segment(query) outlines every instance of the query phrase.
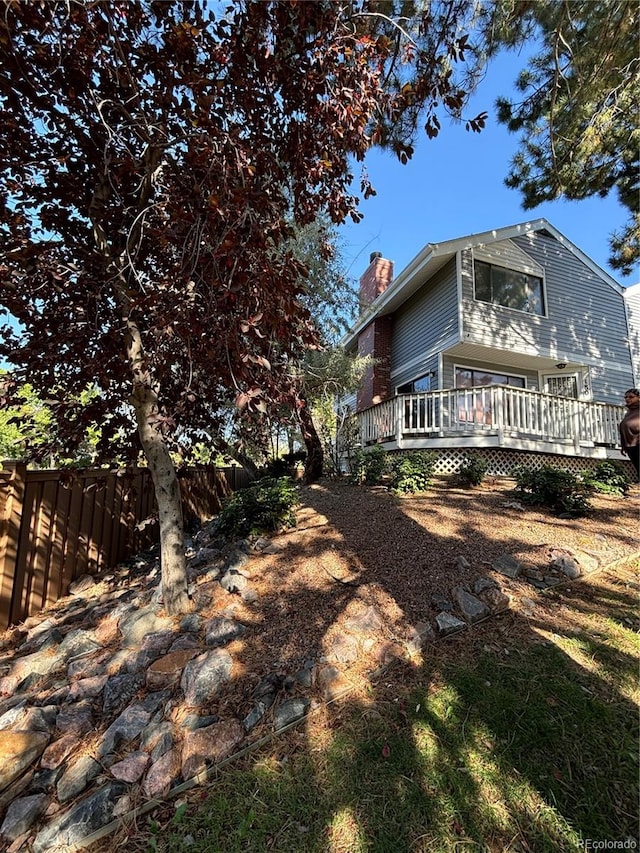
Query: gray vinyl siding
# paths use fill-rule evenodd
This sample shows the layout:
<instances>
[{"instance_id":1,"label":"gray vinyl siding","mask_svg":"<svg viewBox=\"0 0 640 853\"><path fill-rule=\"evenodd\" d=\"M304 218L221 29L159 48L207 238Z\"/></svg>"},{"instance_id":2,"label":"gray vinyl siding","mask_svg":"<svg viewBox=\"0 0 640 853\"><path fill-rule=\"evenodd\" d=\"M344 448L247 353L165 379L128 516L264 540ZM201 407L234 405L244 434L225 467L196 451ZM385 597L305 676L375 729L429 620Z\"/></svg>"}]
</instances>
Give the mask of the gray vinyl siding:
<instances>
[{"instance_id":1,"label":"gray vinyl siding","mask_svg":"<svg viewBox=\"0 0 640 853\"><path fill-rule=\"evenodd\" d=\"M430 371L435 371L433 388L437 385L438 354L443 348L450 345L452 339L459 339L458 307L456 262L453 258L435 276L400 307L394 316L392 338L391 377L394 388Z\"/></svg>"},{"instance_id":2,"label":"gray vinyl siding","mask_svg":"<svg viewBox=\"0 0 640 853\"><path fill-rule=\"evenodd\" d=\"M634 379L633 386L636 387L640 386L640 284L637 284L625 291L625 301L627 310L628 326L628 334L633 370Z\"/></svg>"},{"instance_id":3,"label":"gray vinyl siding","mask_svg":"<svg viewBox=\"0 0 640 853\"><path fill-rule=\"evenodd\" d=\"M544 272L543 267L524 251L512 240L505 240L499 242L475 247L473 251L474 257L479 260L532 275L543 276Z\"/></svg>"},{"instance_id":4,"label":"gray vinyl siding","mask_svg":"<svg viewBox=\"0 0 640 853\"><path fill-rule=\"evenodd\" d=\"M503 266L508 266L513 250L512 244L532 259L532 263L544 269L544 283L546 316L532 315L473 300L473 251L465 250L462 255L463 339L467 342L500 349L589 365L593 400L619 403L621 391L632 382L631 367L627 343L626 321L622 296L570 251L554 238L542 231L493 244L491 250L495 258L504 257Z\"/></svg>"},{"instance_id":5,"label":"gray vinyl siding","mask_svg":"<svg viewBox=\"0 0 640 853\"><path fill-rule=\"evenodd\" d=\"M439 364L439 355L435 354L427 358L414 368L403 370L399 375L405 377L398 381L393 376L392 383L395 394L397 392L398 387L423 376L427 374L431 374L431 390L439 390L438 374Z\"/></svg>"}]
</instances>

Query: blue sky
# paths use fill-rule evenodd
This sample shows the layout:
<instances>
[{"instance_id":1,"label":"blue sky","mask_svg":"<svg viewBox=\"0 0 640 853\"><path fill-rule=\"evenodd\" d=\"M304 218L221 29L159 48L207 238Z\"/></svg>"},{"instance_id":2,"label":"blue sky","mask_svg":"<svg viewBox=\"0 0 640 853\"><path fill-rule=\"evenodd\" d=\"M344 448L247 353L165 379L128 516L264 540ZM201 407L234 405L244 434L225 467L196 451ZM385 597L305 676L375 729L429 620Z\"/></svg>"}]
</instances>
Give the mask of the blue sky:
<instances>
[{"instance_id":1,"label":"blue sky","mask_svg":"<svg viewBox=\"0 0 640 853\"><path fill-rule=\"evenodd\" d=\"M404 166L392 155L374 150L367 159L365 167L378 194L359 205L364 218L359 224L348 223L340 227L339 232L350 275L357 279L368 265L370 251L380 251L384 257L394 261L396 275L405 267L424 245L544 217L577 246L625 287L640 280L640 271L629 277L623 277L608 266L610 232L621 228L627 219L626 210L618 203L615 193L604 199L592 198L582 201L553 201L527 211L522 208L520 192L504 185L510 162L517 149L518 135L510 133L494 119L495 98L499 95L509 95L525 59L507 53L497 59L478 88L466 113L470 117L485 109L489 114L487 125L480 135L465 131L464 126L444 124L436 140L429 140L423 132L417 142L414 157Z\"/></svg>"}]
</instances>

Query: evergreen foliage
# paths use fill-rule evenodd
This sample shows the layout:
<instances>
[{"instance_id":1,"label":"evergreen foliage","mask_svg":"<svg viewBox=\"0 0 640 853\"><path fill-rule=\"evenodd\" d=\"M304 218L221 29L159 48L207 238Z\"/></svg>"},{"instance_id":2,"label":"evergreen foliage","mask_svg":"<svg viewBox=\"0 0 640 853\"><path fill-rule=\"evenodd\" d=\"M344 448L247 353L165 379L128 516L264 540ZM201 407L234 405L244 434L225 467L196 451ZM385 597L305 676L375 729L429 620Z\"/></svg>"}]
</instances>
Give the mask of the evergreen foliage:
<instances>
[{"instance_id":1,"label":"evergreen foliage","mask_svg":"<svg viewBox=\"0 0 640 853\"><path fill-rule=\"evenodd\" d=\"M607 494L614 494L621 495L626 494L630 486L631 482L624 469L621 464L608 460L603 460L597 464L585 474L583 479L587 485L595 491Z\"/></svg>"},{"instance_id":2,"label":"evergreen foliage","mask_svg":"<svg viewBox=\"0 0 640 853\"><path fill-rule=\"evenodd\" d=\"M488 466L486 459L477 453L470 453L465 456L462 466L459 470L459 477L463 484L469 486L477 486L481 484L486 474Z\"/></svg>"},{"instance_id":3,"label":"evergreen foliage","mask_svg":"<svg viewBox=\"0 0 640 853\"><path fill-rule=\"evenodd\" d=\"M498 99L498 120L520 136L519 150L513 160L506 184L522 191L524 209L531 209L543 202L561 197L579 200L616 191L621 204L630 212L624 231L611 235L611 266L631 275L640 255L639 172L640 138L640 58L637 51L640 34L640 5L634 0L537 0L533 3L491 3L487 30L490 54L504 47L521 50L526 44L541 44L516 82L521 100Z\"/></svg>"},{"instance_id":4,"label":"evergreen foliage","mask_svg":"<svg viewBox=\"0 0 640 853\"><path fill-rule=\"evenodd\" d=\"M360 485L364 484L371 485L379 484L388 470L388 455L381 446L377 445L368 450L365 450L361 448L357 449L353 456L351 472L351 481Z\"/></svg>"},{"instance_id":5,"label":"evergreen foliage","mask_svg":"<svg viewBox=\"0 0 640 853\"><path fill-rule=\"evenodd\" d=\"M396 494L403 494L421 492L426 490L431 482L435 463L435 454L425 450L417 450L413 451L402 451L390 455L389 467L391 474L390 487Z\"/></svg>"},{"instance_id":6,"label":"evergreen foliage","mask_svg":"<svg viewBox=\"0 0 640 853\"><path fill-rule=\"evenodd\" d=\"M546 465L537 470L524 466L519 466L514 472L516 483L515 491L521 501L534 505L541 505L549 508L558 514L569 514L576 517L586 514L591 508L588 498L591 492L590 486L569 471Z\"/></svg>"},{"instance_id":7,"label":"evergreen foliage","mask_svg":"<svg viewBox=\"0 0 640 853\"><path fill-rule=\"evenodd\" d=\"M236 538L261 533L270 533L296 526L295 508L299 501L297 488L289 477L277 478L266 477L255 482L246 488L235 492L225 504L218 520L217 532L230 538Z\"/></svg>"}]
</instances>

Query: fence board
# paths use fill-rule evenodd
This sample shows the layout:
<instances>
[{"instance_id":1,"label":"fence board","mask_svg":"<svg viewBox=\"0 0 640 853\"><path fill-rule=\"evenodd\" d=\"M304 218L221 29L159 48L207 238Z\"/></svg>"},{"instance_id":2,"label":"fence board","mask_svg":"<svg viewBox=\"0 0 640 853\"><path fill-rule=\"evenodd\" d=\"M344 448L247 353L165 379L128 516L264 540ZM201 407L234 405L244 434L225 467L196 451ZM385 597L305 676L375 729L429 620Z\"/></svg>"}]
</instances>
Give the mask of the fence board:
<instances>
[{"instance_id":1,"label":"fence board","mask_svg":"<svg viewBox=\"0 0 640 853\"><path fill-rule=\"evenodd\" d=\"M65 543L67 533L69 512L71 496L70 490L66 488L63 482L58 481L52 523L52 546L51 561L54 566L59 565L60 569L55 575L55 595L56 599L64 595L64 591L69 585L64 586L64 565Z\"/></svg>"},{"instance_id":2,"label":"fence board","mask_svg":"<svg viewBox=\"0 0 640 853\"><path fill-rule=\"evenodd\" d=\"M110 568L127 557L147 548L159 539L153 486L148 469L121 471L27 471L21 463L3 463L0 475L0 630L17 623L68 593L69 584L82 574ZM180 484L186 523L204 521L219 512L222 499L236 489L249 485L249 476L241 469L217 469L211 465L180 472Z\"/></svg>"},{"instance_id":3,"label":"fence board","mask_svg":"<svg viewBox=\"0 0 640 853\"><path fill-rule=\"evenodd\" d=\"M24 501L22 509L23 518L20 529L17 552L17 558L14 593L12 597L12 612L29 612L29 601L33 586L33 573L27 570L27 566L31 565L33 558L34 532L37 532L38 511L37 490L26 478L25 484Z\"/></svg>"},{"instance_id":4,"label":"fence board","mask_svg":"<svg viewBox=\"0 0 640 853\"><path fill-rule=\"evenodd\" d=\"M0 620L1 628L11 614L13 598L16 587L16 575L18 563L18 545L20 534L24 499L26 468L21 462L3 466L1 486L2 498L2 513L0 517Z\"/></svg>"},{"instance_id":5,"label":"fence board","mask_svg":"<svg viewBox=\"0 0 640 853\"><path fill-rule=\"evenodd\" d=\"M81 483L76 480L67 480L64 484L69 496L68 501L69 508L66 523L66 536L64 550L60 595L65 595L70 583L76 578L77 557L80 543L80 525L83 497Z\"/></svg>"}]
</instances>

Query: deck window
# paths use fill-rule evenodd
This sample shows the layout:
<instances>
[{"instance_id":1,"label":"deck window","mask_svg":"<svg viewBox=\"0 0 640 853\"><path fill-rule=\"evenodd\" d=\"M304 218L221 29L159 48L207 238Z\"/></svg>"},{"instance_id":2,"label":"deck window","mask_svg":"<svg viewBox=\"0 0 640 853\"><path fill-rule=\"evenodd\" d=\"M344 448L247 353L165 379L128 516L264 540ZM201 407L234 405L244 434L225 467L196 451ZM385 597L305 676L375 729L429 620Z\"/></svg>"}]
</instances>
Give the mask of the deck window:
<instances>
[{"instance_id":1,"label":"deck window","mask_svg":"<svg viewBox=\"0 0 640 853\"><path fill-rule=\"evenodd\" d=\"M456 382L455 383L456 388L470 388L479 386L502 385L508 385L514 387L525 388L525 381L524 377L494 373L466 368L457 367L455 371Z\"/></svg>"},{"instance_id":2,"label":"deck window","mask_svg":"<svg viewBox=\"0 0 640 853\"><path fill-rule=\"evenodd\" d=\"M540 315L545 313L542 281L540 277L478 261L474 262L475 279L475 299L520 311Z\"/></svg>"},{"instance_id":3,"label":"deck window","mask_svg":"<svg viewBox=\"0 0 640 853\"><path fill-rule=\"evenodd\" d=\"M408 383L398 387L397 393L402 394L408 394L413 393L426 392L431 390L431 384L432 374L428 373L417 378Z\"/></svg>"}]
</instances>

